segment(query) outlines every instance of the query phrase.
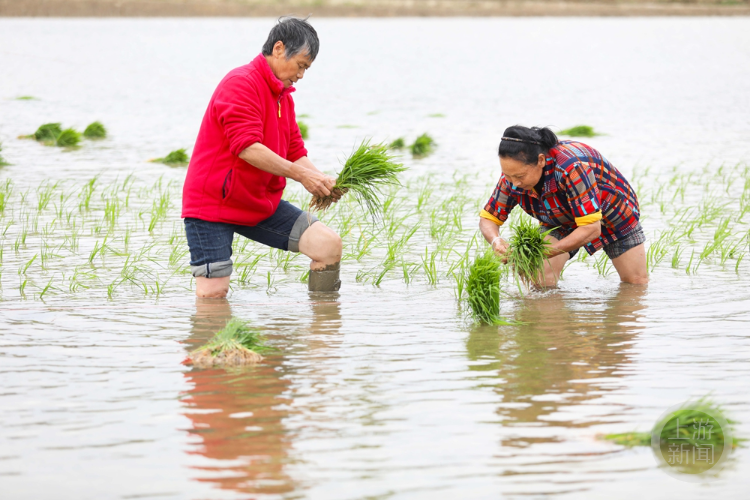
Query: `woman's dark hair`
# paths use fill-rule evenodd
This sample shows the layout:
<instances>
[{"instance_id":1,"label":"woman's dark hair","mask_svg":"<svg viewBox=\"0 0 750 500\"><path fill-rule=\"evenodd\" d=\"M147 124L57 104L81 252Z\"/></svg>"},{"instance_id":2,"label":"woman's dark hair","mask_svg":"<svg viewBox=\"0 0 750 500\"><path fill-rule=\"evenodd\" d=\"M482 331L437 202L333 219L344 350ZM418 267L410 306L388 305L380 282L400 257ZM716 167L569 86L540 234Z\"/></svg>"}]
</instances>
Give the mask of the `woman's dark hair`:
<instances>
[{"instance_id":1,"label":"woman's dark hair","mask_svg":"<svg viewBox=\"0 0 750 500\"><path fill-rule=\"evenodd\" d=\"M505 158L511 158L524 163L532 165L537 163L537 159L539 154L547 155L549 150L559 142L557 136L548 128L531 127L531 128L519 125L506 128L502 137L512 139L510 140L501 140L498 151L499 156Z\"/></svg>"},{"instance_id":2,"label":"woman's dark hair","mask_svg":"<svg viewBox=\"0 0 750 500\"><path fill-rule=\"evenodd\" d=\"M262 54L267 56L272 54L274 45L277 41L281 41L284 45L286 58L288 59L302 52L309 56L313 62L318 54L319 46L319 41L316 30L304 19L293 17L281 17L278 22L271 30L267 39L262 48Z\"/></svg>"}]
</instances>

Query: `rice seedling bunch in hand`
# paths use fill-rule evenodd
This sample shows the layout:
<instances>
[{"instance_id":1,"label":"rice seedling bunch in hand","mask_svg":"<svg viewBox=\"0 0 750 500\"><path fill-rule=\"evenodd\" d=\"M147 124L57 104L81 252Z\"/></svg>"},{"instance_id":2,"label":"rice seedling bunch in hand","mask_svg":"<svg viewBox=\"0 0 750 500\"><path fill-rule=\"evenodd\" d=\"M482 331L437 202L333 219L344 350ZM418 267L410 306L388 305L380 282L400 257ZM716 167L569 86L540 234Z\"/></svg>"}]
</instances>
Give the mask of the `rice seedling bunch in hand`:
<instances>
[{"instance_id":1,"label":"rice seedling bunch in hand","mask_svg":"<svg viewBox=\"0 0 750 500\"><path fill-rule=\"evenodd\" d=\"M337 177L337 181L333 188L333 193L338 197L350 191L354 193L358 202L364 206L371 215L376 215L381 211L382 205L380 199L383 188L390 185L399 184L397 175L407 169L401 164L394 162L394 157L389 154L387 145L382 144L370 145L369 140L364 140L353 152L344 164L343 168ZM313 197L310 203L311 210L326 210L334 201L334 195L324 197Z\"/></svg>"},{"instance_id":2,"label":"rice seedling bunch in hand","mask_svg":"<svg viewBox=\"0 0 750 500\"><path fill-rule=\"evenodd\" d=\"M107 133L106 129L101 122L95 121L88 125L84 131L82 135L88 139L102 139L106 137Z\"/></svg>"},{"instance_id":3,"label":"rice seedling bunch in hand","mask_svg":"<svg viewBox=\"0 0 750 500\"><path fill-rule=\"evenodd\" d=\"M523 217L512 229L512 235L509 241L510 248L507 254L507 262L521 281L527 284L532 283L540 285L544 277L544 264L552 244L544 238L552 229L541 234L539 227L531 218Z\"/></svg>"},{"instance_id":4,"label":"rice seedling bunch in hand","mask_svg":"<svg viewBox=\"0 0 750 500\"><path fill-rule=\"evenodd\" d=\"M472 316L477 322L493 325L512 324L499 315L499 309L501 289L500 281L506 269L502 264L500 258L495 255L494 251L490 248L483 254L477 255L473 264L469 267L466 279L466 289Z\"/></svg>"},{"instance_id":5,"label":"rice seedling bunch in hand","mask_svg":"<svg viewBox=\"0 0 750 500\"><path fill-rule=\"evenodd\" d=\"M263 360L261 353L274 350L265 343L266 339L260 332L250 327L248 323L238 318L232 318L207 344L191 352L189 358L194 365L201 368L216 366L238 366L256 363Z\"/></svg>"}]
</instances>

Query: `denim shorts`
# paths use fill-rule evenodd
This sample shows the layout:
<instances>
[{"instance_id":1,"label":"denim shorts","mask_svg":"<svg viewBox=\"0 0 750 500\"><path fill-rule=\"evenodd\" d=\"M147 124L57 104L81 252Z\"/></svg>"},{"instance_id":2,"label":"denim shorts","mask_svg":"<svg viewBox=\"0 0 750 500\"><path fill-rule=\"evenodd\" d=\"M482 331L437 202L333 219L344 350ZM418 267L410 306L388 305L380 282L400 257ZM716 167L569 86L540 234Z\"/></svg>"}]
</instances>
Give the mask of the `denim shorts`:
<instances>
[{"instance_id":1,"label":"denim shorts","mask_svg":"<svg viewBox=\"0 0 750 500\"><path fill-rule=\"evenodd\" d=\"M315 216L299 209L285 200L281 200L275 213L270 217L253 226L206 221L194 218L185 218L184 222L191 259L190 263L193 276L198 277L216 278L230 276L232 272L232 241L235 233L257 242L275 248L299 253L299 240L306 229L318 220Z\"/></svg>"},{"instance_id":2,"label":"denim shorts","mask_svg":"<svg viewBox=\"0 0 750 500\"><path fill-rule=\"evenodd\" d=\"M646 239L643 229L639 221L635 228L624 237L617 240L612 243L603 246L603 250L611 260L620 256L629 250L644 243ZM569 235L572 231L566 231L561 228L555 228L549 234L550 236L560 240ZM572 259L578 253L579 248L569 252L569 258ZM550 227L540 226L540 232L546 232Z\"/></svg>"}]
</instances>

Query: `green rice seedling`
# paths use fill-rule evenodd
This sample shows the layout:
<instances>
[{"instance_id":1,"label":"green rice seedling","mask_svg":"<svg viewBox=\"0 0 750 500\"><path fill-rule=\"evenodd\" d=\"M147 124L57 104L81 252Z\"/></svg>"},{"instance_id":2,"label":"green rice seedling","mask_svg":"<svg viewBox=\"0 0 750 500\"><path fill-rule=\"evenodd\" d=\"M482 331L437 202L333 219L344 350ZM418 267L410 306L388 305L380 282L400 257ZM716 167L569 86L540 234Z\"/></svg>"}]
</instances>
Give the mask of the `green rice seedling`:
<instances>
[{"instance_id":1,"label":"green rice seedling","mask_svg":"<svg viewBox=\"0 0 750 500\"><path fill-rule=\"evenodd\" d=\"M405 141L403 137L399 137L393 141L389 144L388 148L394 150L399 150L404 148L405 146Z\"/></svg>"},{"instance_id":2,"label":"green rice seedling","mask_svg":"<svg viewBox=\"0 0 750 500\"><path fill-rule=\"evenodd\" d=\"M410 147L411 152L413 156L418 158L426 156L433 152L435 146L435 142L433 138L426 133L421 134Z\"/></svg>"},{"instance_id":3,"label":"green rice seedling","mask_svg":"<svg viewBox=\"0 0 750 500\"><path fill-rule=\"evenodd\" d=\"M379 287L385 276L396 264L392 261L388 261L384 263L384 264L379 274L374 278L373 285Z\"/></svg>"},{"instance_id":4,"label":"green rice seedling","mask_svg":"<svg viewBox=\"0 0 750 500\"><path fill-rule=\"evenodd\" d=\"M62 132L61 125L60 123L48 123L40 126L34 133L29 136L25 136L25 137L34 139L40 142L49 143L55 143Z\"/></svg>"},{"instance_id":5,"label":"green rice seedling","mask_svg":"<svg viewBox=\"0 0 750 500\"><path fill-rule=\"evenodd\" d=\"M67 128L60 133L56 140L56 145L59 147L74 147L78 145L81 139L81 134L72 128Z\"/></svg>"},{"instance_id":6,"label":"green rice seedling","mask_svg":"<svg viewBox=\"0 0 750 500\"><path fill-rule=\"evenodd\" d=\"M651 432L633 432L605 435L601 437L627 447L642 446L652 446L652 433L660 429L659 438L660 446L667 446L678 437L680 442L691 446L702 445L710 445L721 448L725 446L725 431L714 416L718 416L727 422L731 429L726 429L733 432L736 422L726 417L725 410L719 405L707 398L701 398L686 403L679 409L671 413L656 423ZM733 436L731 448L739 446L743 440ZM710 425L711 432L696 432L696 429L709 428Z\"/></svg>"},{"instance_id":7,"label":"green rice seedling","mask_svg":"<svg viewBox=\"0 0 750 500\"><path fill-rule=\"evenodd\" d=\"M593 137L599 135L591 126L585 125L578 125L573 127L559 131L559 134L562 135L574 137Z\"/></svg>"},{"instance_id":8,"label":"green rice seedling","mask_svg":"<svg viewBox=\"0 0 750 500\"><path fill-rule=\"evenodd\" d=\"M381 144L371 145L368 140L364 140L353 152L344 164L343 168L338 175L333 191L338 195L343 195L350 191L354 192L356 200L374 217L382 211L382 205L380 198L383 194L383 189L388 186L400 185L397 175L407 169L401 164L394 162L385 145ZM324 198L314 197L309 204L312 210L323 211L330 207L333 202L333 195Z\"/></svg>"},{"instance_id":9,"label":"green rice seedling","mask_svg":"<svg viewBox=\"0 0 750 500\"><path fill-rule=\"evenodd\" d=\"M678 269L680 260L683 250L680 245L676 245L675 251L672 257L671 265L673 269Z\"/></svg>"},{"instance_id":10,"label":"green rice seedling","mask_svg":"<svg viewBox=\"0 0 750 500\"><path fill-rule=\"evenodd\" d=\"M608 255L603 251L599 258L595 259L594 266L599 274L604 277L608 276L612 271L613 267Z\"/></svg>"},{"instance_id":11,"label":"green rice seedling","mask_svg":"<svg viewBox=\"0 0 750 500\"><path fill-rule=\"evenodd\" d=\"M415 271L420 267L419 264L413 263L408 263L402 260L402 269L404 282L408 285L413 281L413 276Z\"/></svg>"},{"instance_id":12,"label":"green rice seedling","mask_svg":"<svg viewBox=\"0 0 750 500\"><path fill-rule=\"evenodd\" d=\"M307 124L301 121L297 121L297 123L302 139L308 139L309 135L308 136L309 130Z\"/></svg>"},{"instance_id":13,"label":"green rice seedling","mask_svg":"<svg viewBox=\"0 0 750 500\"><path fill-rule=\"evenodd\" d=\"M38 98L32 96L26 95L22 96L19 96L14 99L17 100L28 101L33 100L38 100Z\"/></svg>"},{"instance_id":14,"label":"green rice seedling","mask_svg":"<svg viewBox=\"0 0 750 500\"><path fill-rule=\"evenodd\" d=\"M88 139L104 139L107 135L107 131L103 124L99 121L95 121L88 125L84 131L82 135Z\"/></svg>"},{"instance_id":15,"label":"green rice seedling","mask_svg":"<svg viewBox=\"0 0 750 500\"><path fill-rule=\"evenodd\" d=\"M512 228L512 234L509 241L510 249L507 255L507 261L517 278L520 292L522 282L528 285L532 283L539 286L544 282L544 264L551 246L550 242L544 238L555 228L553 228L543 233L539 231L539 227L530 217L521 217Z\"/></svg>"},{"instance_id":16,"label":"green rice seedling","mask_svg":"<svg viewBox=\"0 0 750 500\"><path fill-rule=\"evenodd\" d=\"M191 352L189 358L194 365L200 368L209 368L213 366L238 366L254 364L264 360L261 354L275 350L266 344L266 338L262 333L251 327L249 323L238 318L232 318L227 322L226 326L217 332L207 344Z\"/></svg>"},{"instance_id":17,"label":"green rice seedling","mask_svg":"<svg viewBox=\"0 0 750 500\"><path fill-rule=\"evenodd\" d=\"M180 148L182 149L175 150L171 152L163 158L158 158L150 160L152 162L156 162L171 166L180 165L184 165L189 163L189 158L184 148Z\"/></svg>"},{"instance_id":18,"label":"green rice seedling","mask_svg":"<svg viewBox=\"0 0 750 500\"><path fill-rule=\"evenodd\" d=\"M490 247L483 253L477 254L472 265L468 267L465 283L467 298L473 319L478 322L493 325L511 324L499 315L499 309L501 290L500 281L504 273L504 268L500 260L494 253Z\"/></svg>"},{"instance_id":19,"label":"green rice seedling","mask_svg":"<svg viewBox=\"0 0 750 500\"><path fill-rule=\"evenodd\" d=\"M3 157L1 153L0 156L0 167L10 165ZM0 154L2 151L2 144L0 141Z\"/></svg>"},{"instance_id":20,"label":"green rice seedling","mask_svg":"<svg viewBox=\"0 0 750 500\"><path fill-rule=\"evenodd\" d=\"M427 247L425 247L425 254L421 257L424 270L427 277L429 285L436 285L438 281L438 274L437 267L435 261L437 256L438 250L434 251L430 254Z\"/></svg>"}]
</instances>

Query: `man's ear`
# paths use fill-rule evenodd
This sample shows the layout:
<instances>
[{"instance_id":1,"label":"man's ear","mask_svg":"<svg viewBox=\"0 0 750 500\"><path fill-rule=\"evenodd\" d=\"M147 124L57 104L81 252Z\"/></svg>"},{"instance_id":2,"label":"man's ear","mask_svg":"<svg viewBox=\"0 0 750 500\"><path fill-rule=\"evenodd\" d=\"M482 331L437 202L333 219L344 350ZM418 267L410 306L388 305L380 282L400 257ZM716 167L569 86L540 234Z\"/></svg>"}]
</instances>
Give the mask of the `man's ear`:
<instances>
[{"instance_id":1,"label":"man's ear","mask_svg":"<svg viewBox=\"0 0 750 500\"><path fill-rule=\"evenodd\" d=\"M273 49L273 53L274 57L278 57L277 58L285 56L285 47L283 42L279 40L274 45Z\"/></svg>"}]
</instances>

